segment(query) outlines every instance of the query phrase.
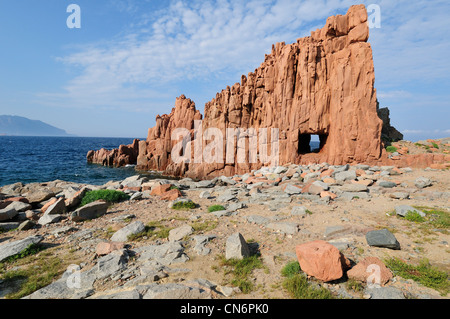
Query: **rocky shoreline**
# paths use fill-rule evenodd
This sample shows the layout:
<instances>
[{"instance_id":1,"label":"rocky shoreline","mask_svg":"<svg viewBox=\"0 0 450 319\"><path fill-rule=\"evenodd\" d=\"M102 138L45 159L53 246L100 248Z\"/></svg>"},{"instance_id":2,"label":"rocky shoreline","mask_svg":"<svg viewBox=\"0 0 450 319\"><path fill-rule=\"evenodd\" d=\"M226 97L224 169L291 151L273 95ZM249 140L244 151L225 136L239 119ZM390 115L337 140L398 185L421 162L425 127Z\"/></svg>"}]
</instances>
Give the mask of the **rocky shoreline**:
<instances>
[{"instance_id":1,"label":"rocky shoreline","mask_svg":"<svg viewBox=\"0 0 450 319\"><path fill-rule=\"evenodd\" d=\"M320 164L265 167L247 174L197 181L187 178L177 180L153 179L140 175L98 186L56 181L23 185L19 183L2 187L0 191L0 257L3 267L0 277L0 296L4 297L18 289L17 282L1 279L3 274L30 266L35 260L31 258L29 264L17 264L6 261L33 244L45 248L36 255L41 258L52 256L75 267L56 276L51 284L31 293L23 298L74 299L92 298L96 299L219 298L291 298L281 285L283 278L279 272L289 261L298 260L302 270L312 285L329 289L335 297L360 299L449 298L437 291L396 275L384 266L383 260L391 256L414 264L425 258L433 265L447 272L449 263L448 229L413 222L405 218L408 211L415 211L422 217L430 215L423 213L433 209L449 213L449 197L450 173L448 169L418 169L361 165L330 165ZM230 283L227 274L222 271L221 259L242 258L257 252L264 268L252 270L250 281L254 284L254 289L245 293ZM99 200L79 208L81 200L89 190L99 189L117 190L129 195L130 199L111 205ZM369 289L364 267L367 263L381 265L382 286ZM347 287L348 280L360 280L365 290L356 292ZM176 210L177 203L193 202L191 209ZM224 209L208 212L211 205L221 205ZM77 277L79 285L74 288L68 282Z\"/></svg>"}]
</instances>

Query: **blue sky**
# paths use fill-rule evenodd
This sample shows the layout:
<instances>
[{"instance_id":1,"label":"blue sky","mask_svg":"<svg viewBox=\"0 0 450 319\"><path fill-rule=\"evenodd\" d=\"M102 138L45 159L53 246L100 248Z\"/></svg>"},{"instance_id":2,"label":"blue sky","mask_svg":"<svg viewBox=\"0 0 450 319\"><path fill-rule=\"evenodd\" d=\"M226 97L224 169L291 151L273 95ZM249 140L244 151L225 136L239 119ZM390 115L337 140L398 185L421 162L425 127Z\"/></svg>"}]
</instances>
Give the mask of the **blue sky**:
<instances>
[{"instance_id":1,"label":"blue sky","mask_svg":"<svg viewBox=\"0 0 450 319\"><path fill-rule=\"evenodd\" d=\"M310 31L323 27L328 16L345 13L352 4L378 4L381 10L381 28L371 28L369 40L373 47L377 94L382 107L390 107L392 124L410 140L450 136L450 62L449 56L450 2L446 0L425 1L387 0L360 1L338 0L236 0L199 1L193 0L159 1L147 0L19 0L0 0L0 114L17 115L40 120L80 136L146 137L148 128L154 126L156 114L170 113L176 98L183 94L195 101L198 109L203 113L204 104L225 87L240 81L240 77L258 67L275 42L293 43L298 38L310 35ZM69 29L65 23L70 14L65 11L71 3L81 6L81 29Z\"/></svg>"}]
</instances>

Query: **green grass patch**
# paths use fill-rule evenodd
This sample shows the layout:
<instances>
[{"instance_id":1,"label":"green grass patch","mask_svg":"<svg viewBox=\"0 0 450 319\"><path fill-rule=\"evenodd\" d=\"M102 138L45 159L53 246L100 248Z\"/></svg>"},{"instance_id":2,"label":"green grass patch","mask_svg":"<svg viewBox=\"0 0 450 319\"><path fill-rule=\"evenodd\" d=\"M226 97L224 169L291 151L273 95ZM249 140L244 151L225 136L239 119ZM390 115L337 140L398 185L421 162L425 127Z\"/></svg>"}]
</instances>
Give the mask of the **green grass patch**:
<instances>
[{"instance_id":1,"label":"green grass patch","mask_svg":"<svg viewBox=\"0 0 450 319\"><path fill-rule=\"evenodd\" d=\"M137 241L141 240L145 237L152 239L163 239L168 238L170 230L174 229L164 225L161 221L154 221L149 223L145 226L145 230L143 232L136 234L128 236L128 240L133 241Z\"/></svg>"},{"instance_id":2,"label":"green grass patch","mask_svg":"<svg viewBox=\"0 0 450 319\"><path fill-rule=\"evenodd\" d=\"M43 250L36 254L28 255L24 255L20 258L12 260L6 263L0 264L0 278L3 282L2 286L12 288L13 291L5 296L6 299L19 299L28 295L50 284L64 273L69 265L76 264L85 258L85 256L80 257L70 253L63 254L57 249ZM36 247L31 247L28 250L29 253L35 252Z\"/></svg>"},{"instance_id":3,"label":"green grass patch","mask_svg":"<svg viewBox=\"0 0 450 319\"><path fill-rule=\"evenodd\" d=\"M223 256L221 256L221 265L226 275L232 275L231 284L235 286L239 287L244 294L248 294L255 289L254 283L249 277L254 269L261 269L264 267L261 259L259 255L251 255L253 256L246 257L241 260L235 259L227 259Z\"/></svg>"},{"instance_id":4,"label":"green grass patch","mask_svg":"<svg viewBox=\"0 0 450 319\"><path fill-rule=\"evenodd\" d=\"M418 213L419 212L412 211L408 211L405 216L404 218L409 221L417 223L422 223L426 221L427 220Z\"/></svg>"},{"instance_id":5,"label":"green grass patch","mask_svg":"<svg viewBox=\"0 0 450 319\"><path fill-rule=\"evenodd\" d=\"M188 210L196 208L196 204L194 202L190 201L186 202L176 202L172 207L172 209L177 210Z\"/></svg>"},{"instance_id":6,"label":"green grass patch","mask_svg":"<svg viewBox=\"0 0 450 319\"><path fill-rule=\"evenodd\" d=\"M218 226L218 221L210 220L204 220L206 221L198 222L193 222L191 225L191 227L195 230L193 231L197 233L204 232L202 233L207 232L214 229Z\"/></svg>"},{"instance_id":7,"label":"green grass patch","mask_svg":"<svg viewBox=\"0 0 450 319\"><path fill-rule=\"evenodd\" d=\"M362 283L358 281L353 279L349 279L346 283L346 285L347 289L356 292L362 292L364 289L364 287Z\"/></svg>"},{"instance_id":8,"label":"green grass patch","mask_svg":"<svg viewBox=\"0 0 450 319\"><path fill-rule=\"evenodd\" d=\"M313 287L308 281L305 275L301 271L300 264L296 261L292 261L287 264L282 268L281 273L285 278L282 284L283 288L287 290L290 296L295 299L336 299L333 295L329 290L322 287Z\"/></svg>"},{"instance_id":9,"label":"green grass patch","mask_svg":"<svg viewBox=\"0 0 450 319\"><path fill-rule=\"evenodd\" d=\"M419 265L413 265L405 262L397 258L394 257L386 260L385 261L386 266L396 275L402 277L406 279L411 279L425 286L433 289L440 292L443 296L447 295L450 290L450 284L447 273L436 268L430 265L429 261L426 258L420 261Z\"/></svg>"},{"instance_id":10,"label":"green grass patch","mask_svg":"<svg viewBox=\"0 0 450 319\"><path fill-rule=\"evenodd\" d=\"M299 274L301 270L300 266L298 262L299 261L291 261L283 267L281 271L281 275L284 277L290 277Z\"/></svg>"},{"instance_id":11,"label":"green grass patch","mask_svg":"<svg viewBox=\"0 0 450 319\"><path fill-rule=\"evenodd\" d=\"M393 146L387 146L386 149L387 152L392 153L397 152L397 148Z\"/></svg>"},{"instance_id":12,"label":"green grass patch","mask_svg":"<svg viewBox=\"0 0 450 319\"><path fill-rule=\"evenodd\" d=\"M433 147L434 148L439 149L439 148L438 144L437 144L433 142L431 143Z\"/></svg>"},{"instance_id":13,"label":"green grass patch","mask_svg":"<svg viewBox=\"0 0 450 319\"><path fill-rule=\"evenodd\" d=\"M226 210L224 206L220 205L213 205L208 207L208 212L212 213L213 212Z\"/></svg>"},{"instance_id":14,"label":"green grass patch","mask_svg":"<svg viewBox=\"0 0 450 319\"><path fill-rule=\"evenodd\" d=\"M94 202L98 200L103 200L109 203L117 203L126 200L127 200L131 197L129 195L124 193L120 191L110 190L95 190L93 191L88 191L83 198L81 202L80 207L84 206L92 202Z\"/></svg>"},{"instance_id":15,"label":"green grass patch","mask_svg":"<svg viewBox=\"0 0 450 319\"><path fill-rule=\"evenodd\" d=\"M11 256L7 258L0 262L6 263L10 263L15 261L16 260L24 258L31 255L35 255L36 254L42 250L42 246L41 246L38 244L30 244L29 246L19 253L15 255Z\"/></svg>"}]
</instances>

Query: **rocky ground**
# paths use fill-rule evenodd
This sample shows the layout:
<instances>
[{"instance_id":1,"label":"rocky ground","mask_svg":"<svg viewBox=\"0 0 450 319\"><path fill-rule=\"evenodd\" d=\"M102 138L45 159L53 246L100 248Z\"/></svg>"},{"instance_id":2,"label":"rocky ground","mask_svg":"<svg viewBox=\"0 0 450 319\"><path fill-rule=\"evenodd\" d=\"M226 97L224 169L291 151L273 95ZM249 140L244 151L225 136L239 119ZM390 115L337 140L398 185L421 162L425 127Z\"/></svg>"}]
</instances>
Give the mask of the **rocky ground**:
<instances>
[{"instance_id":1,"label":"rocky ground","mask_svg":"<svg viewBox=\"0 0 450 319\"><path fill-rule=\"evenodd\" d=\"M410 221L403 216L414 206L421 212L433 209L449 214L450 208L449 194L450 170L357 166L334 166L323 164L303 166L293 165L260 170L240 176L215 178L209 181L149 179L143 174L100 186L82 185L61 181L24 185L20 183L4 186L0 192L0 278L0 296L4 297L18 290L23 280L7 274L34 267L37 273L44 272L43 265L58 261L59 266L50 285L28 294L25 298L231 298L292 298L282 286L281 269L290 261L297 260L296 247L320 240L321 248L339 251L353 267L368 257L376 257L380 261L394 256L414 265L427 258L433 267L449 272L449 236L447 226ZM333 277L334 268L323 278L313 272L321 273L328 263L319 256L312 256L316 269L306 271L311 285L324 287L340 298L434 298L449 298L440 292L393 274L381 288L370 289L362 279L362 291L351 290L347 284L352 273L342 264L337 265L338 278ZM253 270L248 278L254 289L245 293L235 286L224 262L228 258L239 258L258 253L263 266ZM99 201L78 209L80 200L89 189L120 190L130 195L131 199L109 206ZM16 255L33 243L39 244L42 251L12 262L10 256ZM176 210L176 202L190 202L197 204L193 209ZM208 207L221 204L226 209L209 213Z\"/></svg>"}]
</instances>

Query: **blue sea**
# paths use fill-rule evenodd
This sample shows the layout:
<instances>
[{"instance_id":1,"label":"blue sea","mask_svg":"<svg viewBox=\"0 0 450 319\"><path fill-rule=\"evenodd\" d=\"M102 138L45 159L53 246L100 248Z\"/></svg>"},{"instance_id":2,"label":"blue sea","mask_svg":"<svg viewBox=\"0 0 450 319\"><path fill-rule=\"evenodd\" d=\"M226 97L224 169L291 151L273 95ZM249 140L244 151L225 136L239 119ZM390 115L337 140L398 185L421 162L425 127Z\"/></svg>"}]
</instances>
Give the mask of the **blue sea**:
<instances>
[{"instance_id":1,"label":"blue sea","mask_svg":"<svg viewBox=\"0 0 450 319\"><path fill-rule=\"evenodd\" d=\"M111 180L121 180L137 174L134 168L113 168L87 163L86 158L88 150L97 150L103 148L109 149L118 148L122 143L127 145L133 143L133 138L100 138L78 137L34 137L0 136L0 186L21 182L25 184L35 182L49 182L57 179L67 181L97 185L101 185Z\"/></svg>"}]
</instances>

